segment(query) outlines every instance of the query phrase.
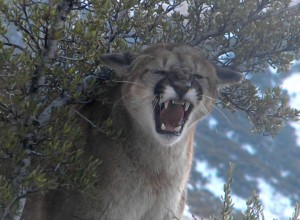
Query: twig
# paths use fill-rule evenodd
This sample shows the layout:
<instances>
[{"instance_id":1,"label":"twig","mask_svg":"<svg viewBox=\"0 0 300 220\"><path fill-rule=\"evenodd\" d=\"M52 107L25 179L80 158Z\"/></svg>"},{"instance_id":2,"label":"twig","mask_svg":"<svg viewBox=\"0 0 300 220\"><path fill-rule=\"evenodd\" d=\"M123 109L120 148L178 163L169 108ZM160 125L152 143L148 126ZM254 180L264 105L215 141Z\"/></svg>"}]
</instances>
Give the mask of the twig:
<instances>
[{"instance_id":1,"label":"twig","mask_svg":"<svg viewBox=\"0 0 300 220\"><path fill-rule=\"evenodd\" d=\"M16 44L10 43L3 43L3 45L17 48L21 50L22 52L24 49L24 48Z\"/></svg>"},{"instance_id":2,"label":"twig","mask_svg":"<svg viewBox=\"0 0 300 220\"><path fill-rule=\"evenodd\" d=\"M78 111L74 108L72 108L73 111L86 121L91 125L92 125L92 127L96 128L96 129L105 134L105 131L100 128L90 120L86 117L83 115Z\"/></svg>"}]
</instances>

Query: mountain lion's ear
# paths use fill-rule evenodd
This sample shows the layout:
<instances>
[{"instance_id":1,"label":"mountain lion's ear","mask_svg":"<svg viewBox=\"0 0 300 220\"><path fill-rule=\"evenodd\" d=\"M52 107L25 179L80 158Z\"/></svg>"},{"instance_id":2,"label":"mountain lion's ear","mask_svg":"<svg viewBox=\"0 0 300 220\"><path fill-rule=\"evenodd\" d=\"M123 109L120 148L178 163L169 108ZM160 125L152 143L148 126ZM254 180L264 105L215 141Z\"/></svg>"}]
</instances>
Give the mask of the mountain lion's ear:
<instances>
[{"instance_id":1,"label":"mountain lion's ear","mask_svg":"<svg viewBox=\"0 0 300 220\"><path fill-rule=\"evenodd\" d=\"M119 53L105 54L100 57L101 60L103 64L109 68L113 69L117 74L118 77L126 76L128 73L128 68L132 63L136 56L136 55L131 53L125 52L127 53Z\"/></svg>"},{"instance_id":2,"label":"mountain lion's ear","mask_svg":"<svg viewBox=\"0 0 300 220\"><path fill-rule=\"evenodd\" d=\"M235 71L228 68L216 67L216 73L218 78L219 84L219 86L223 86L232 85L236 84L241 83L242 79L243 79L243 75L240 73Z\"/></svg>"}]
</instances>

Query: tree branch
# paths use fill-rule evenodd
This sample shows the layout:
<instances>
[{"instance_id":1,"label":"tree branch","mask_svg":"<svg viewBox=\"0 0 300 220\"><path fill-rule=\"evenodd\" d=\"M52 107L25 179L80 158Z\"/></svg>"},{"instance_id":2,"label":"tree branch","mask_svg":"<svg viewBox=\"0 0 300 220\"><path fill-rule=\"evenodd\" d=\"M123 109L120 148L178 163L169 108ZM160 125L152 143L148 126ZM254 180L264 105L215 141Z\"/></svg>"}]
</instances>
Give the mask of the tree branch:
<instances>
[{"instance_id":1,"label":"tree branch","mask_svg":"<svg viewBox=\"0 0 300 220\"><path fill-rule=\"evenodd\" d=\"M44 83L44 80L39 80L42 70L48 67L49 65L49 61L55 57L56 56L57 44L56 34L63 26L63 24L66 18L68 13L70 12L73 5L73 1L67 1L63 0L56 6L57 8L57 12L58 12L54 18L50 21L50 26L49 24L50 29L47 29L47 33L44 40L45 41L44 46L41 50L40 52L42 56L39 63L36 67L36 71L33 75L31 85L29 91L30 94L38 93L38 89L40 88L39 83L40 82Z\"/></svg>"},{"instance_id":2,"label":"tree branch","mask_svg":"<svg viewBox=\"0 0 300 220\"><path fill-rule=\"evenodd\" d=\"M40 125L41 126L43 126L48 123L51 119L51 115L54 109L60 108L66 105L70 102L71 98L64 95L57 98L48 106L46 108L37 118Z\"/></svg>"},{"instance_id":3,"label":"tree branch","mask_svg":"<svg viewBox=\"0 0 300 220\"><path fill-rule=\"evenodd\" d=\"M63 107L70 103L72 101L72 97L66 95L68 94L65 93L61 93L63 94L51 102L51 104L46 107L42 113L40 113L37 119L39 123L40 126L43 126L47 124L51 119L51 115L54 109L62 108ZM96 80L96 77L92 75L89 75L82 80L82 82L77 88L78 93L83 94L87 91L91 90L90 86L92 85L89 82Z\"/></svg>"},{"instance_id":4,"label":"tree branch","mask_svg":"<svg viewBox=\"0 0 300 220\"><path fill-rule=\"evenodd\" d=\"M20 49L22 52L24 49L24 48L16 44L10 43L3 43L3 45L11 47L14 47Z\"/></svg>"},{"instance_id":5,"label":"tree branch","mask_svg":"<svg viewBox=\"0 0 300 220\"><path fill-rule=\"evenodd\" d=\"M248 17L244 19L237 23L233 23L229 25L219 27L218 29L207 32L201 35L196 39L190 42L189 44L193 46L195 46L204 41L210 38L220 36L231 31L231 30L241 28L246 26L251 23L255 21L261 20L265 20L265 19L278 16L286 12L290 12L290 16L298 12L296 11L300 9L300 4L296 5L290 7L286 7L279 10L253 15L252 17Z\"/></svg>"}]
</instances>

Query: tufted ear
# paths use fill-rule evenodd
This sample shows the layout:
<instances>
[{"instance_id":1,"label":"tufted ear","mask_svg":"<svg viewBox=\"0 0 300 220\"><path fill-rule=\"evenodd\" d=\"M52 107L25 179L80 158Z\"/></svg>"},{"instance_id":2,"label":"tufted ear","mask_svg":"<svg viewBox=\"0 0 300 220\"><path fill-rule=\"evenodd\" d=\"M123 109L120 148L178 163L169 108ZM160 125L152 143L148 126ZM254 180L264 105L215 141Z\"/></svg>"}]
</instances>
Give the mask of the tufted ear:
<instances>
[{"instance_id":1,"label":"tufted ear","mask_svg":"<svg viewBox=\"0 0 300 220\"><path fill-rule=\"evenodd\" d=\"M219 84L220 87L224 86L237 84L241 83L242 79L243 79L243 75L240 73L235 71L228 68L216 67L216 73L218 78Z\"/></svg>"},{"instance_id":2,"label":"tufted ear","mask_svg":"<svg viewBox=\"0 0 300 220\"><path fill-rule=\"evenodd\" d=\"M119 53L105 54L100 57L101 62L106 66L109 68L113 69L116 73L118 77L122 77L128 75L128 69L129 67L132 63L136 56L136 55L131 53L125 52L127 53Z\"/></svg>"}]
</instances>

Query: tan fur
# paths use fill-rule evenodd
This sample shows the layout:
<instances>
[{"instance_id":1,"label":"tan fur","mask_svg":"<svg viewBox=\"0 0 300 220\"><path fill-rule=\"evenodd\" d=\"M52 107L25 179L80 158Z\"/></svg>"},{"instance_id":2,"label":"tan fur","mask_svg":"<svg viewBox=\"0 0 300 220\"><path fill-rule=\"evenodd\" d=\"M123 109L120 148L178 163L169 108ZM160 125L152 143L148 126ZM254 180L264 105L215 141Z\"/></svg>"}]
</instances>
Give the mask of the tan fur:
<instances>
[{"instance_id":1,"label":"tan fur","mask_svg":"<svg viewBox=\"0 0 300 220\"><path fill-rule=\"evenodd\" d=\"M222 82L216 71L215 67L199 54L197 50L189 46L173 44L159 44L148 48L128 62L117 62L108 55L103 57L103 62L116 70L119 75L123 77L124 82L110 94L110 104L103 104L95 101L84 108L81 112L93 123L100 125L107 116L112 117L114 129L124 129L124 141L109 138L85 122L82 126L86 133L86 140L85 153L87 157L91 155L98 157L102 162L99 172L98 191L94 194L82 194L78 192L53 191L44 196L38 195L28 198L22 219L27 220L37 219L46 220L69 220L73 219L94 220L162 220L181 219L186 201L186 191L193 155L193 139L196 122L209 113L213 106L217 93L217 88ZM157 71L166 71L171 79L163 82L162 102L171 99L179 99L173 87L169 85L169 81L183 89L185 93L182 99L190 101L194 107L186 122L180 135L164 134L159 133L155 130L154 111L155 101L159 100L154 93L154 89L158 82L162 80L165 76L155 73ZM185 90L184 84L188 81L185 77L200 74L204 79L197 80L197 87ZM197 98L195 88L202 89L203 94ZM173 79L178 76L178 81Z\"/></svg>"}]
</instances>

